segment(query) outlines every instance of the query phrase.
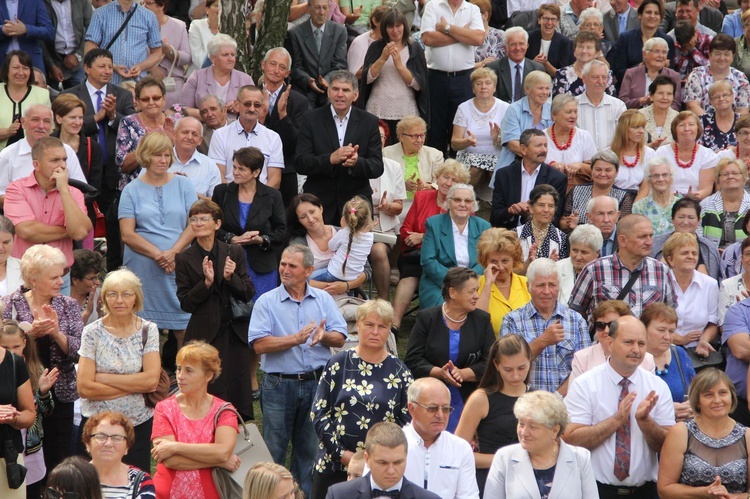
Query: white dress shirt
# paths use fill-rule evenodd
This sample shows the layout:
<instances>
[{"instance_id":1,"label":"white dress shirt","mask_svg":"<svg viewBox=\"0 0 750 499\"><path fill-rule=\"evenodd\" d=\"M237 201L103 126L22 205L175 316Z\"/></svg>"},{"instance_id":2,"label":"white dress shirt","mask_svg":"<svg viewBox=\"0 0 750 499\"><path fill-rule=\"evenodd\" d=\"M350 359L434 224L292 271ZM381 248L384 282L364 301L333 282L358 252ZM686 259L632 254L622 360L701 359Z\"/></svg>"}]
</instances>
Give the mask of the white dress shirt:
<instances>
[{"instance_id":1,"label":"white dress shirt","mask_svg":"<svg viewBox=\"0 0 750 499\"><path fill-rule=\"evenodd\" d=\"M468 245L469 224L467 223L462 234L461 232L453 220L451 219L455 254L456 258L457 266L462 267L469 267L470 259Z\"/></svg>"},{"instance_id":2,"label":"white dress shirt","mask_svg":"<svg viewBox=\"0 0 750 499\"><path fill-rule=\"evenodd\" d=\"M335 124L339 143L339 147L344 146L344 142L347 129L351 114L351 106L343 118L339 118L338 115L332 105L330 107L332 114L333 119Z\"/></svg>"},{"instance_id":3,"label":"white dress shirt","mask_svg":"<svg viewBox=\"0 0 750 499\"><path fill-rule=\"evenodd\" d=\"M578 115L577 126L587 131L591 134L598 151L608 148L611 144L614 137L616 126L621 114L626 110L626 105L620 100L605 93L599 105L594 105L590 100L586 92L574 98L578 103Z\"/></svg>"},{"instance_id":4,"label":"white dress shirt","mask_svg":"<svg viewBox=\"0 0 750 499\"><path fill-rule=\"evenodd\" d=\"M540 171L541 167L541 162L530 175L523 165L523 159L521 165L521 179L522 181L520 201L523 202L530 200L530 194L534 187Z\"/></svg>"},{"instance_id":5,"label":"white dress shirt","mask_svg":"<svg viewBox=\"0 0 750 499\"><path fill-rule=\"evenodd\" d=\"M50 3L57 17L55 37L55 49L58 54L67 55L75 52L78 47L75 37L73 26L71 0L51 0Z\"/></svg>"},{"instance_id":6,"label":"white dress shirt","mask_svg":"<svg viewBox=\"0 0 750 499\"><path fill-rule=\"evenodd\" d=\"M239 119L215 131L212 136L208 153L209 158L218 165L226 166L225 177L227 182L233 182L233 155L236 150L246 147L256 147L262 152L265 158L264 165L259 178L262 183L267 183L268 175L268 168L284 168L283 146L279 135L258 122L251 132L246 132Z\"/></svg>"},{"instance_id":7,"label":"white dress shirt","mask_svg":"<svg viewBox=\"0 0 750 499\"><path fill-rule=\"evenodd\" d=\"M186 163L182 163L179 158L176 149L173 147L173 152L174 160L168 171L177 174L183 174L190 179L194 186L198 195L207 196L212 196L215 186L221 183L221 173L215 162L211 160L208 156L202 154L196 150ZM141 172L145 172L144 168Z\"/></svg>"},{"instance_id":8,"label":"white dress shirt","mask_svg":"<svg viewBox=\"0 0 750 499\"><path fill-rule=\"evenodd\" d=\"M464 27L469 23L469 29L483 31L484 27L479 7L464 0L454 14L448 0L433 0L426 4L422 18L421 27L421 32L436 31L436 25L442 17L452 26ZM462 43L455 43L442 47L426 47L425 52L427 67L431 69L450 72L466 70L474 67L475 47Z\"/></svg>"},{"instance_id":9,"label":"white dress shirt","mask_svg":"<svg viewBox=\"0 0 750 499\"><path fill-rule=\"evenodd\" d=\"M24 138L0 151L0 195L5 195L7 187L11 182L27 177L32 173L34 169L31 154L31 147L26 138ZM86 177L83 173L77 156L74 150L66 144L63 144L67 157L67 168L69 178L81 181L87 183Z\"/></svg>"},{"instance_id":10,"label":"white dress shirt","mask_svg":"<svg viewBox=\"0 0 750 499\"><path fill-rule=\"evenodd\" d=\"M474 455L471 446L464 440L446 431L442 432L430 447L426 448L422 439L410 423L403 427L408 443L407 465L404 475L406 479L438 495L443 499L474 499L479 497L479 492L476 480Z\"/></svg>"},{"instance_id":11,"label":"white dress shirt","mask_svg":"<svg viewBox=\"0 0 750 499\"><path fill-rule=\"evenodd\" d=\"M678 319L676 334L684 336L693 331L702 330L710 323L718 325L718 314L719 288L716 279L697 271L693 271L693 279L685 292L679 286L672 270L670 270L670 276L673 280L673 285L679 306L676 310ZM684 347L693 347L697 346L697 341L693 341Z\"/></svg>"},{"instance_id":12,"label":"white dress shirt","mask_svg":"<svg viewBox=\"0 0 750 499\"><path fill-rule=\"evenodd\" d=\"M657 376L639 368L629 377L630 383L629 391L637 393L630 412L631 445L630 474L622 483L614 474L614 466L616 443L616 433L614 433L598 447L591 451L591 459L595 477L598 482L618 486L636 487L657 479L658 469L657 453L650 448L635 418L636 407L654 390L659 399L650 415L659 426L666 427L675 425L675 415L670 390L666 383ZM623 378L607 362L582 374L571 383L565 401L571 423L593 426L611 417L617 412L621 387L618 385Z\"/></svg>"}]
</instances>

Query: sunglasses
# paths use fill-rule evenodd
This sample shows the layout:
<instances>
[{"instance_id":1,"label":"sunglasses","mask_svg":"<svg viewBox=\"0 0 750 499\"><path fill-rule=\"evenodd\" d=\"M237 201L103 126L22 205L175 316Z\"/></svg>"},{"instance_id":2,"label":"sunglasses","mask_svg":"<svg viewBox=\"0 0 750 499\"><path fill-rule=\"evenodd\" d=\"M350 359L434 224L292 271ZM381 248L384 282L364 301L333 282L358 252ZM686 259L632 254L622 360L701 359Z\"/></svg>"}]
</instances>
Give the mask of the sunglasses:
<instances>
[{"instance_id":1,"label":"sunglasses","mask_svg":"<svg viewBox=\"0 0 750 499\"><path fill-rule=\"evenodd\" d=\"M594 327L596 331L604 331L605 329L610 328L612 324L614 321L607 322L595 321L594 323Z\"/></svg>"},{"instance_id":2,"label":"sunglasses","mask_svg":"<svg viewBox=\"0 0 750 499\"><path fill-rule=\"evenodd\" d=\"M61 492L49 486L44 492L43 499L80 499L80 495L75 492Z\"/></svg>"}]
</instances>

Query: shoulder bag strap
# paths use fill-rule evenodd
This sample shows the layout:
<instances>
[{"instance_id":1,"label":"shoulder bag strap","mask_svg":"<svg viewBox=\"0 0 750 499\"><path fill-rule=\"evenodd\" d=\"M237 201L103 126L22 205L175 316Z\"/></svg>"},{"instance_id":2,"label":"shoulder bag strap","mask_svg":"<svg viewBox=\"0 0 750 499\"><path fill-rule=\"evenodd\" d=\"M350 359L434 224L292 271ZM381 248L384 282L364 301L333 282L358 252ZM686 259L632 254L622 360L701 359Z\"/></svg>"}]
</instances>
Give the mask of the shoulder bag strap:
<instances>
[{"instance_id":1,"label":"shoulder bag strap","mask_svg":"<svg viewBox=\"0 0 750 499\"><path fill-rule=\"evenodd\" d=\"M10 354L12 361L13 391L13 397L11 403L15 408L15 406L17 395L17 388L16 384L17 380L16 373L16 365L15 356L12 352L8 351Z\"/></svg>"},{"instance_id":2,"label":"shoulder bag strap","mask_svg":"<svg viewBox=\"0 0 750 499\"><path fill-rule=\"evenodd\" d=\"M91 166L92 154L91 137L87 137L87 162L88 166L87 175L86 174L87 180L88 180L90 176Z\"/></svg>"},{"instance_id":3,"label":"shoulder bag strap","mask_svg":"<svg viewBox=\"0 0 750 499\"><path fill-rule=\"evenodd\" d=\"M145 477L146 472L140 470L136 473L133 484L132 499L138 499L140 496L140 487Z\"/></svg>"},{"instance_id":4,"label":"shoulder bag strap","mask_svg":"<svg viewBox=\"0 0 750 499\"><path fill-rule=\"evenodd\" d=\"M633 286L640 276L642 269L637 269L632 272L630 277L625 286L620 293L616 299L621 301L625 299L628 295Z\"/></svg>"},{"instance_id":5,"label":"shoulder bag strap","mask_svg":"<svg viewBox=\"0 0 750 499\"><path fill-rule=\"evenodd\" d=\"M118 38L124 30L134 14L139 4L134 4L128 15L119 29L114 36L104 48L108 51L112 45Z\"/></svg>"},{"instance_id":6,"label":"shoulder bag strap","mask_svg":"<svg viewBox=\"0 0 750 499\"><path fill-rule=\"evenodd\" d=\"M688 392L688 388L681 363L678 350L676 346L672 345L670 348L672 355L674 358L677 365L683 387L685 397L687 397Z\"/></svg>"},{"instance_id":7,"label":"shoulder bag strap","mask_svg":"<svg viewBox=\"0 0 750 499\"><path fill-rule=\"evenodd\" d=\"M234 409L230 403L225 403L219 408L215 414L214 419L214 431L217 428L220 414L224 411L229 411L233 412L236 416L239 422L242 429L244 435L244 439L249 442L250 438L249 431L246 426L244 420L240 414Z\"/></svg>"},{"instance_id":8,"label":"shoulder bag strap","mask_svg":"<svg viewBox=\"0 0 750 499\"><path fill-rule=\"evenodd\" d=\"M144 350L147 343L149 325L150 323L142 318L142 342Z\"/></svg>"}]
</instances>

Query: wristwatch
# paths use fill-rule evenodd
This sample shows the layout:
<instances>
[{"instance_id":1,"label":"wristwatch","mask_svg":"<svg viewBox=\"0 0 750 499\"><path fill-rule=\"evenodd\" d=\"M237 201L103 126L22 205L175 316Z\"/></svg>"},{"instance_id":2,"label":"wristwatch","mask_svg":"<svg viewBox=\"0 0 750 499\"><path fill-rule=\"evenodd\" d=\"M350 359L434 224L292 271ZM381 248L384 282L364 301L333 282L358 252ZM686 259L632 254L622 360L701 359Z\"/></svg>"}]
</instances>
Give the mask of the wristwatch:
<instances>
[{"instance_id":1,"label":"wristwatch","mask_svg":"<svg viewBox=\"0 0 750 499\"><path fill-rule=\"evenodd\" d=\"M77 53L73 53L73 54L79 63L83 62L82 61L82 57L81 55Z\"/></svg>"},{"instance_id":2,"label":"wristwatch","mask_svg":"<svg viewBox=\"0 0 750 499\"><path fill-rule=\"evenodd\" d=\"M445 34L449 34L451 27L451 25L447 23L444 29Z\"/></svg>"}]
</instances>

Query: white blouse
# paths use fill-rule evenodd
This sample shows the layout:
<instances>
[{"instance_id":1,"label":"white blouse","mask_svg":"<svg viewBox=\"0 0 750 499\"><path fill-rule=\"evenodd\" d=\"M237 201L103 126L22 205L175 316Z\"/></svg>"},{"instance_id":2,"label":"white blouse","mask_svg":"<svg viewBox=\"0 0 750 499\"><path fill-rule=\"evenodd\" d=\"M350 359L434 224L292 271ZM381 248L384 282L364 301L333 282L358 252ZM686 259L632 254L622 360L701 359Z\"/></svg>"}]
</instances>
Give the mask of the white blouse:
<instances>
[{"instance_id":1,"label":"white blouse","mask_svg":"<svg viewBox=\"0 0 750 499\"><path fill-rule=\"evenodd\" d=\"M589 132L583 129L576 127L571 146L565 150L561 150L556 147L552 139L548 128L544 132L547 137L548 152L546 162L548 165L554 162L564 164L589 161L597 151L593 138ZM567 142L567 136L560 141Z\"/></svg>"},{"instance_id":2,"label":"white blouse","mask_svg":"<svg viewBox=\"0 0 750 499\"><path fill-rule=\"evenodd\" d=\"M646 145L644 154L639 161L634 167L628 167L621 161L617 176L614 183L617 188L628 190L638 190L644 178L644 169L647 162L656 155L656 152ZM633 162L637 157L624 157L629 162Z\"/></svg>"},{"instance_id":3,"label":"white blouse","mask_svg":"<svg viewBox=\"0 0 750 499\"><path fill-rule=\"evenodd\" d=\"M718 161L716 154L710 149L699 144L698 150L694 161L690 168L681 168L677 164L673 147L673 144L665 144L657 149L656 155L666 158L672 167L673 173L673 189L683 195L687 193L690 187L696 192L699 187L700 171L714 168Z\"/></svg>"}]
</instances>

